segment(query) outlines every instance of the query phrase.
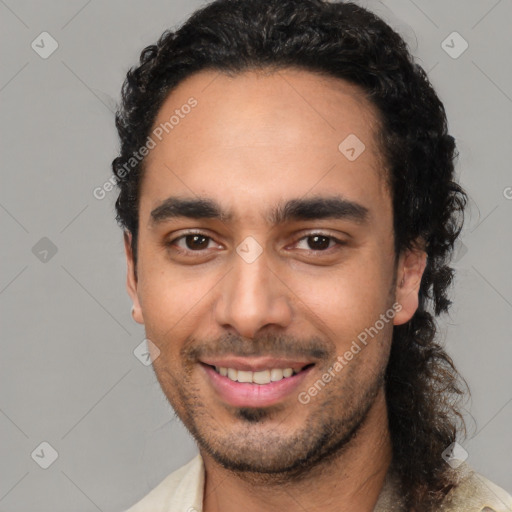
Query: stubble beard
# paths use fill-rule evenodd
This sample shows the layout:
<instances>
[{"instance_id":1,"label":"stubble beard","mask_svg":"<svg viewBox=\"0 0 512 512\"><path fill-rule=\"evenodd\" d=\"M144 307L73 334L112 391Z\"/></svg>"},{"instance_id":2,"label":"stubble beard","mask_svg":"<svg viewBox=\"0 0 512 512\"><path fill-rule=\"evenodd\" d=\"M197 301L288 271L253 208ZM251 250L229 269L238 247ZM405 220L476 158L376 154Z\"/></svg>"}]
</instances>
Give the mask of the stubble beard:
<instances>
[{"instance_id":1,"label":"stubble beard","mask_svg":"<svg viewBox=\"0 0 512 512\"><path fill-rule=\"evenodd\" d=\"M197 442L201 451L209 455L216 463L252 484L277 485L300 481L316 472L328 467L331 460L346 451L365 423L379 392L384 386L385 366L384 362L376 373L362 382L355 378L360 370L358 363L343 368L344 376L343 384L337 386L330 384L319 393L318 399L307 404L297 406L311 409L303 426L288 435L279 428L280 423L285 423L288 416L282 405L260 408L228 407L233 420L233 427L229 431L221 426L212 414L207 405L200 401L198 391L191 386L173 382L174 391L178 390L178 399L170 402L178 416ZM161 382L163 389L171 383Z\"/></svg>"}]
</instances>

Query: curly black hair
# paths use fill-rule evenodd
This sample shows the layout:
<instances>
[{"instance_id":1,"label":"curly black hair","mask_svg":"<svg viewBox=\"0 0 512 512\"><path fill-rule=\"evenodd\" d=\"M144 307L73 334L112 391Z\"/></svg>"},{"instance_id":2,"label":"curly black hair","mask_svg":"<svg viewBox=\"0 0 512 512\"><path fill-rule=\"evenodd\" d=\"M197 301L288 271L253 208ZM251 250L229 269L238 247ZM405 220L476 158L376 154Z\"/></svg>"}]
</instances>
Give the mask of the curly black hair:
<instances>
[{"instance_id":1,"label":"curly black hair","mask_svg":"<svg viewBox=\"0 0 512 512\"><path fill-rule=\"evenodd\" d=\"M421 242L427 254L427 265L420 285L418 309L410 321L394 328L390 358L386 372L386 395L393 450L393 464L400 476L408 509L433 511L456 484L454 473L441 454L466 429L459 405L468 387L444 349L436 340L436 316L448 311L450 303L447 292L454 276L449 264L455 242L462 228L467 196L455 180L454 163L458 155L454 138L448 134L446 113L424 70L415 62L402 38L378 16L351 2L329 2L321 0L217 0L197 11L177 31L167 30L157 42L142 51L139 65L128 72L122 91L122 104L116 116L116 124L121 142L120 156L114 159L112 166L120 191L116 204L117 222L132 235L132 252L137 262L138 204L144 160L132 158L146 142L158 112L170 92L186 78L199 71L210 70L233 74L247 70L297 68L342 79L358 86L377 109L380 127L378 138L392 197L396 254Z\"/></svg>"}]
</instances>

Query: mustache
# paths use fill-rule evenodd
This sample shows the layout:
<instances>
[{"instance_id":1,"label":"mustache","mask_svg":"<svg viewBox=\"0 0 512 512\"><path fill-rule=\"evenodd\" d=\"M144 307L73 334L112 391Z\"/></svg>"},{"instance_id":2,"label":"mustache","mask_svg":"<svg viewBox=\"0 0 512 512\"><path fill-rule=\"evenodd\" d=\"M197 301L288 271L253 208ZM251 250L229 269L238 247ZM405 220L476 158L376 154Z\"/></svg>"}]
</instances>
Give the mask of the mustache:
<instances>
[{"instance_id":1,"label":"mustache","mask_svg":"<svg viewBox=\"0 0 512 512\"><path fill-rule=\"evenodd\" d=\"M331 358L335 355L335 346L331 341L316 337L301 339L293 336L276 334L265 334L251 339L228 333L227 334L207 341L191 337L186 339L180 352L181 357L191 363L195 363L207 357L232 355L242 357L268 356L319 361Z\"/></svg>"}]
</instances>

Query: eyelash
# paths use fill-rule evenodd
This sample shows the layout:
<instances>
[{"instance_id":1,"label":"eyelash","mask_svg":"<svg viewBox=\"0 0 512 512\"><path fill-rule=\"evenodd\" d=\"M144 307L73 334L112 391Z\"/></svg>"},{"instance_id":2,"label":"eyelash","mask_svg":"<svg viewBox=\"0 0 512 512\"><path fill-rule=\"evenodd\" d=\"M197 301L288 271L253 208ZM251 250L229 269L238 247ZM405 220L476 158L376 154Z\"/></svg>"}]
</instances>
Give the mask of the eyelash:
<instances>
[{"instance_id":1,"label":"eyelash","mask_svg":"<svg viewBox=\"0 0 512 512\"><path fill-rule=\"evenodd\" d=\"M203 254L205 250L196 250L184 249L176 246L175 243L180 240L184 239L188 236L193 236L195 235L204 237L213 242L213 238L201 232L192 231L183 234L171 240L165 242L165 246L174 250L178 253L185 256L192 257ZM327 238L332 241L337 245L323 250L304 250L314 254L319 253L325 254L329 253L338 246L338 248L347 244L347 243L329 234L320 232L313 232L298 239L295 244L312 237L317 236Z\"/></svg>"}]
</instances>

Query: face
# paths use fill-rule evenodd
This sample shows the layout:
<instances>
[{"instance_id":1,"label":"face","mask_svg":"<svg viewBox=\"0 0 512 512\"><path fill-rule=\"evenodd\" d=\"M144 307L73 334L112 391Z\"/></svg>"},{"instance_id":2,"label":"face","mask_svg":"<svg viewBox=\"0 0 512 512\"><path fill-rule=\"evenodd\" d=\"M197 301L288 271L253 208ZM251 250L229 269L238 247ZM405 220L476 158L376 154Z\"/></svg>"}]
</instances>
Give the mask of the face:
<instances>
[{"instance_id":1,"label":"face","mask_svg":"<svg viewBox=\"0 0 512 512\"><path fill-rule=\"evenodd\" d=\"M274 73L248 71L231 77L215 72L200 72L180 84L165 101L154 124L155 129L174 118L155 139L157 143L146 158L140 198L137 274L135 278L129 235L125 239L128 262L128 290L134 302L134 318L145 325L146 334L153 345L154 368L163 391L204 454L229 468L243 471L282 472L310 466L344 446L363 423L382 388L394 325L407 322L417 308L417 293L425 262L424 253L409 251L395 258L391 199L375 139L378 127L377 115L358 88L342 81L291 68Z\"/></svg>"}]
</instances>

